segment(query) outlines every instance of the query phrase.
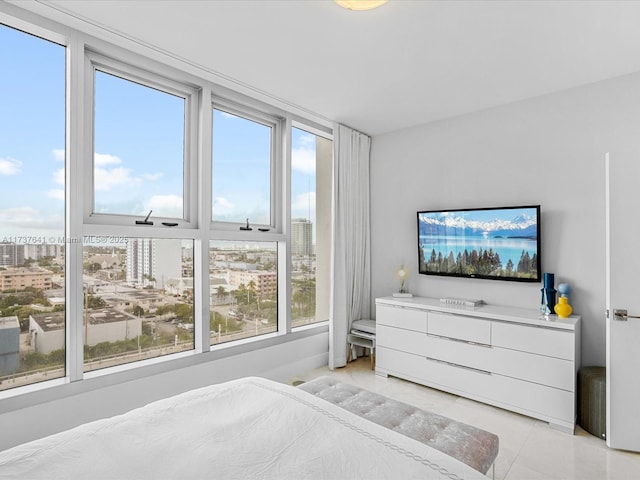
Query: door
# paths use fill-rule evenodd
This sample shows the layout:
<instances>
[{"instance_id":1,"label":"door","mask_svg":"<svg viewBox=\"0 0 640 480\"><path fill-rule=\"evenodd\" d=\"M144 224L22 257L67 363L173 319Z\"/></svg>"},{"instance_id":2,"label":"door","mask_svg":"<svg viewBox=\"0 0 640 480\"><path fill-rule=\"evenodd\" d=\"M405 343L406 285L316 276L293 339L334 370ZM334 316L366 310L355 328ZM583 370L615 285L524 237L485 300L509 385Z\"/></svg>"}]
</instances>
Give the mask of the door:
<instances>
[{"instance_id":1,"label":"door","mask_svg":"<svg viewBox=\"0 0 640 480\"><path fill-rule=\"evenodd\" d=\"M606 154L605 162L606 230L606 362L607 372L606 395L606 440L609 447L640 452L640 166L640 152L626 153Z\"/></svg>"}]
</instances>

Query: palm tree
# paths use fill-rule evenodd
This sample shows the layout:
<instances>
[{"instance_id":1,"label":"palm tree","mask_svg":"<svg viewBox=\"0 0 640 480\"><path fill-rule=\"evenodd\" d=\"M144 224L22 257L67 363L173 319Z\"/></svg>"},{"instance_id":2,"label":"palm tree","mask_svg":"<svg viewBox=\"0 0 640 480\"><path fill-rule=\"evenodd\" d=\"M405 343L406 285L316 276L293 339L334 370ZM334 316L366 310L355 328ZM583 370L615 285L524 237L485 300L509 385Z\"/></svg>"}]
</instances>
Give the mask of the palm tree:
<instances>
[{"instance_id":1,"label":"palm tree","mask_svg":"<svg viewBox=\"0 0 640 480\"><path fill-rule=\"evenodd\" d=\"M216 290L216 294L218 298L218 300L221 300L227 297L227 293L224 287L225 286L219 285Z\"/></svg>"}]
</instances>

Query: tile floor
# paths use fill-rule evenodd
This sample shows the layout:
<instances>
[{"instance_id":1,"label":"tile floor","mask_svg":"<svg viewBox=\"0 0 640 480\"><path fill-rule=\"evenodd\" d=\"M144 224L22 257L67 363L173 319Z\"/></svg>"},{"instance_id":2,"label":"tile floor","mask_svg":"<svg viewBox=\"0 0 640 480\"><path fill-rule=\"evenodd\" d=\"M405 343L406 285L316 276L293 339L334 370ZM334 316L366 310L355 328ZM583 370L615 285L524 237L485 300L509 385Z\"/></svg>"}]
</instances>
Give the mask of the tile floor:
<instances>
[{"instance_id":1,"label":"tile floor","mask_svg":"<svg viewBox=\"0 0 640 480\"><path fill-rule=\"evenodd\" d=\"M547 423L524 416L392 377L384 378L374 374L368 357L362 357L343 368L332 371L325 367L313 370L289 379L289 383L310 380L322 375L328 375L340 380L437 413L475 426L497 434L500 439L500 451L496 461L495 480L538 480L542 479L611 480L640 480L640 454L608 449L604 441L577 427L575 436L549 428Z\"/></svg>"}]
</instances>

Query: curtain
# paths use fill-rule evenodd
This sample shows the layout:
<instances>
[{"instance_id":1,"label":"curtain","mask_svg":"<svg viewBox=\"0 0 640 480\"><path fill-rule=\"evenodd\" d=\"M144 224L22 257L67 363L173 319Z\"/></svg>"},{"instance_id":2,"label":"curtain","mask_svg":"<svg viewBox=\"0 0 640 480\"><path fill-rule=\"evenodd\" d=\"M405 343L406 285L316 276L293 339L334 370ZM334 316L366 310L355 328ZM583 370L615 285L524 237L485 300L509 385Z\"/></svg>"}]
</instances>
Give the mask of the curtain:
<instances>
[{"instance_id":1,"label":"curtain","mask_svg":"<svg viewBox=\"0 0 640 480\"><path fill-rule=\"evenodd\" d=\"M363 318L370 318L371 300L370 255L370 200L369 161L371 140L368 136L340 124L334 130L333 210L332 271L332 281L330 314L329 369L345 366L347 357L347 336L352 321Z\"/></svg>"}]
</instances>

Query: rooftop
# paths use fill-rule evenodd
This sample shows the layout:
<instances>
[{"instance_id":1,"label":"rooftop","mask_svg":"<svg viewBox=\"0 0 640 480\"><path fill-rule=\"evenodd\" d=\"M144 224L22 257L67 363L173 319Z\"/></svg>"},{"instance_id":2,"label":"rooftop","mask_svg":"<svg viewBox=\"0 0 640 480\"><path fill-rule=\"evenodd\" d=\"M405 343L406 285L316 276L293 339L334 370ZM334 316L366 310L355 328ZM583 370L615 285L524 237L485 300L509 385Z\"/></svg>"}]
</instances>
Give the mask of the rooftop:
<instances>
[{"instance_id":1,"label":"rooftop","mask_svg":"<svg viewBox=\"0 0 640 480\"><path fill-rule=\"evenodd\" d=\"M0 320L0 329L7 329L18 328L19 330L20 326L19 321L17 316L9 316L5 317L1 317Z\"/></svg>"}]
</instances>

